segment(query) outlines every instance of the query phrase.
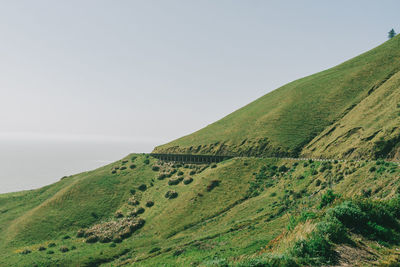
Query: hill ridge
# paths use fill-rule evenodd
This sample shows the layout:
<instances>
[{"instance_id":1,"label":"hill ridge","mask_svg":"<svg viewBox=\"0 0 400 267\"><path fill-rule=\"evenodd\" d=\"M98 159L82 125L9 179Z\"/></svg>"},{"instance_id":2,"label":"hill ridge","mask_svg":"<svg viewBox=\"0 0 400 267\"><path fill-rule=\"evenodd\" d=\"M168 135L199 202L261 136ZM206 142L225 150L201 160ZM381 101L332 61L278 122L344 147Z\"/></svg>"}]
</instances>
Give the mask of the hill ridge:
<instances>
[{"instance_id":1,"label":"hill ridge","mask_svg":"<svg viewBox=\"0 0 400 267\"><path fill-rule=\"evenodd\" d=\"M398 36L377 47L354 58L346 61L330 69L299 79L281 87L265 95L221 119L195 132L163 145L156 147L152 152L159 153L214 154L219 155L226 154L238 156L242 155L253 156L261 155L272 156L298 156L304 153L304 148L326 129L344 117L365 99L400 70L400 53L399 44L400 39Z\"/></svg>"}]
</instances>

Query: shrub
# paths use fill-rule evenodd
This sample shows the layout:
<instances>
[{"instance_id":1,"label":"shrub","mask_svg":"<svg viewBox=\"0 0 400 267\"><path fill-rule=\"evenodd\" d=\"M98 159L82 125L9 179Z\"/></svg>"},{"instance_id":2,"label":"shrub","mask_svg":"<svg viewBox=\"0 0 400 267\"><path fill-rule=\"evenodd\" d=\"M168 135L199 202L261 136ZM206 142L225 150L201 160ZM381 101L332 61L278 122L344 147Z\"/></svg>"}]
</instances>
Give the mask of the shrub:
<instances>
[{"instance_id":1,"label":"shrub","mask_svg":"<svg viewBox=\"0 0 400 267\"><path fill-rule=\"evenodd\" d=\"M306 260L305 265L319 265L325 262L331 262L334 260L335 254L332 248L331 243L322 236L317 234L314 231L307 240L300 240L296 242L291 250L291 254L295 256L303 259L303 261Z\"/></svg>"},{"instance_id":2,"label":"shrub","mask_svg":"<svg viewBox=\"0 0 400 267\"><path fill-rule=\"evenodd\" d=\"M370 197L372 193L372 189L370 188L366 189L362 189L362 191L361 192L364 197Z\"/></svg>"},{"instance_id":3,"label":"shrub","mask_svg":"<svg viewBox=\"0 0 400 267\"><path fill-rule=\"evenodd\" d=\"M287 172L289 169L284 165L283 165L279 167L278 170L280 172Z\"/></svg>"},{"instance_id":4,"label":"shrub","mask_svg":"<svg viewBox=\"0 0 400 267\"><path fill-rule=\"evenodd\" d=\"M136 192L136 190L134 189L130 189L130 192L133 196Z\"/></svg>"},{"instance_id":5,"label":"shrub","mask_svg":"<svg viewBox=\"0 0 400 267\"><path fill-rule=\"evenodd\" d=\"M318 173L318 171L314 169L312 169L311 174L313 175L317 175Z\"/></svg>"},{"instance_id":6,"label":"shrub","mask_svg":"<svg viewBox=\"0 0 400 267\"><path fill-rule=\"evenodd\" d=\"M154 202L152 201L147 201L146 203L146 207L150 207L154 206Z\"/></svg>"},{"instance_id":7,"label":"shrub","mask_svg":"<svg viewBox=\"0 0 400 267\"><path fill-rule=\"evenodd\" d=\"M76 236L79 238L80 238L84 237L85 233L85 230L84 229L80 229L80 231L79 229Z\"/></svg>"},{"instance_id":8,"label":"shrub","mask_svg":"<svg viewBox=\"0 0 400 267\"><path fill-rule=\"evenodd\" d=\"M321 180L317 179L315 182L316 187L317 186L320 186L321 184Z\"/></svg>"},{"instance_id":9,"label":"shrub","mask_svg":"<svg viewBox=\"0 0 400 267\"><path fill-rule=\"evenodd\" d=\"M52 242L53 243L49 243L48 246L49 248L54 247L56 247L56 244Z\"/></svg>"},{"instance_id":10,"label":"shrub","mask_svg":"<svg viewBox=\"0 0 400 267\"><path fill-rule=\"evenodd\" d=\"M211 168L216 168L217 166L217 164L213 164L212 163Z\"/></svg>"},{"instance_id":11,"label":"shrub","mask_svg":"<svg viewBox=\"0 0 400 267\"><path fill-rule=\"evenodd\" d=\"M46 249L46 247L42 246L41 245L38 249L38 251L45 251Z\"/></svg>"},{"instance_id":12,"label":"shrub","mask_svg":"<svg viewBox=\"0 0 400 267\"><path fill-rule=\"evenodd\" d=\"M116 170L112 170L111 172L112 174L116 174Z\"/></svg>"},{"instance_id":13,"label":"shrub","mask_svg":"<svg viewBox=\"0 0 400 267\"><path fill-rule=\"evenodd\" d=\"M137 188L141 191L146 191L147 187L145 184L142 184Z\"/></svg>"},{"instance_id":14,"label":"shrub","mask_svg":"<svg viewBox=\"0 0 400 267\"><path fill-rule=\"evenodd\" d=\"M154 171L159 171L160 169L160 167L158 166L153 166L152 169Z\"/></svg>"},{"instance_id":15,"label":"shrub","mask_svg":"<svg viewBox=\"0 0 400 267\"><path fill-rule=\"evenodd\" d=\"M375 166L371 166L373 167L370 167L369 171L371 172L375 172L376 171L376 167Z\"/></svg>"},{"instance_id":16,"label":"shrub","mask_svg":"<svg viewBox=\"0 0 400 267\"><path fill-rule=\"evenodd\" d=\"M179 176L181 176L185 173L181 171L180 171L176 174Z\"/></svg>"},{"instance_id":17,"label":"shrub","mask_svg":"<svg viewBox=\"0 0 400 267\"><path fill-rule=\"evenodd\" d=\"M134 217L138 215L143 214L145 211L145 209L141 207L140 207L138 208L137 208L130 212L129 215L130 217Z\"/></svg>"},{"instance_id":18,"label":"shrub","mask_svg":"<svg viewBox=\"0 0 400 267\"><path fill-rule=\"evenodd\" d=\"M117 211L114 215L115 218L122 218L123 217L123 213L121 211Z\"/></svg>"},{"instance_id":19,"label":"shrub","mask_svg":"<svg viewBox=\"0 0 400 267\"><path fill-rule=\"evenodd\" d=\"M20 253L20 254L25 255L30 254L32 251L28 249L26 249L21 252Z\"/></svg>"},{"instance_id":20,"label":"shrub","mask_svg":"<svg viewBox=\"0 0 400 267\"><path fill-rule=\"evenodd\" d=\"M329 240L334 241L332 242L339 243L346 242L348 239L345 227L343 225L337 218L332 218L334 217L326 216L323 221L319 222L316 227L317 233L318 234L324 236Z\"/></svg>"},{"instance_id":21,"label":"shrub","mask_svg":"<svg viewBox=\"0 0 400 267\"><path fill-rule=\"evenodd\" d=\"M196 173L196 171L195 170L191 170L189 173L189 175L195 175Z\"/></svg>"},{"instance_id":22,"label":"shrub","mask_svg":"<svg viewBox=\"0 0 400 267\"><path fill-rule=\"evenodd\" d=\"M180 183L183 179L181 176L180 178L176 179L171 179L168 181L168 185L176 185Z\"/></svg>"},{"instance_id":23,"label":"shrub","mask_svg":"<svg viewBox=\"0 0 400 267\"><path fill-rule=\"evenodd\" d=\"M132 197L128 200L128 204L131 205L136 206L140 204L140 202L136 199L134 198L136 197Z\"/></svg>"},{"instance_id":24,"label":"shrub","mask_svg":"<svg viewBox=\"0 0 400 267\"><path fill-rule=\"evenodd\" d=\"M334 192L330 189L328 189L325 194L322 195L321 201L319 205L319 207L320 209L332 203L339 195L332 193Z\"/></svg>"},{"instance_id":25,"label":"shrub","mask_svg":"<svg viewBox=\"0 0 400 267\"><path fill-rule=\"evenodd\" d=\"M120 170L124 170L127 169L126 166L122 166L121 168L120 166Z\"/></svg>"},{"instance_id":26,"label":"shrub","mask_svg":"<svg viewBox=\"0 0 400 267\"><path fill-rule=\"evenodd\" d=\"M164 180L166 178L166 174L163 173L161 174L156 178L159 180Z\"/></svg>"},{"instance_id":27,"label":"shrub","mask_svg":"<svg viewBox=\"0 0 400 267\"><path fill-rule=\"evenodd\" d=\"M71 236L67 235L63 237L64 240L69 239L71 238L69 237Z\"/></svg>"},{"instance_id":28,"label":"shrub","mask_svg":"<svg viewBox=\"0 0 400 267\"><path fill-rule=\"evenodd\" d=\"M111 242L110 247L114 248L112 247L116 247L116 243L112 243Z\"/></svg>"},{"instance_id":29,"label":"shrub","mask_svg":"<svg viewBox=\"0 0 400 267\"><path fill-rule=\"evenodd\" d=\"M76 248L76 246L71 246L71 250L75 250Z\"/></svg>"},{"instance_id":30,"label":"shrub","mask_svg":"<svg viewBox=\"0 0 400 267\"><path fill-rule=\"evenodd\" d=\"M65 253L69 251L68 247L64 246L62 246L61 248L60 246L60 251L63 253Z\"/></svg>"},{"instance_id":31,"label":"shrub","mask_svg":"<svg viewBox=\"0 0 400 267\"><path fill-rule=\"evenodd\" d=\"M49 250L48 252L47 250L47 254L54 254L54 251L53 250Z\"/></svg>"},{"instance_id":32,"label":"shrub","mask_svg":"<svg viewBox=\"0 0 400 267\"><path fill-rule=\"evenodd\" d=\"M303 167L307 167L309 164L306 162L304 162L303 165Z\"/></svg>"},{"instance_id":33,"label":"shrub","mask_svg":"<svg viewBox=\"0 0 400 267\"><path fill-rule=\"evenodd\" d=\"M178 197L178 193L175 191L169 190L171 191L167 191L166 195L165 193L165 198L169 199L173 199Z\"/></svg>"},{"instance_id":34,"label":"shrub","mask_svg":"<svg viewBox=\"0 0 400 267\"><path fill-rule=\"evenodd\" d=\"M218 180L212 180L209 184L206 189L207 189L208 193L209 192L215 188L216 187L220 185L220 181Z\"/></svg>"},{"instance_id":35,"label":"shrub","mask_svg":"<svg viewBox=\"0 0 400 267\"><path fill-rule=\"evenodd\" d=\"M272 197L274 197L278 194L276 192L272 192L270 195Z\"/></svg>"},{"instance_id":36,"label":"shrub","mask_svg":"<svg viewBox=\"0 0 400 267\"><path fill-rule=\"evenodd\" d=\"M184 178L183 183L186 185L190 184L193 180L194 179L190 177L185 179Z\"/></svg>"},{"instance_id":37,"label":"shrub","mask_svg":"<svg viewBox=\"0 0 400 267\"><path fill-rule=\"evenodd\" d=\"M131 164L129 167L131 168L129 169L133 169L137 167L136 166L135 164Z\"/></svg>"},{"instance_id":38,"label":"shrub","mask_svg":"<svg viewBox=\"0 0 400 267\"><path fill-rule=\"evenodd\" d=\"M98 237L94 235L92 235L88 237L87 238L85 242L88 243L96 243L98 241Z\"/></svg>"},{"instance_id":39,"label":"shrub","mask_svg":"<svg viewBox=\"0 0 400 267\"><path fill-rule=\"evenodd\" d=\"M150 161L149 159L146 159L142 162L147 165L151 162Z\"/></svg>"},{"instance_id":40,"label":"shrub","mask_svg":"<svg viewBox=\"0 0 400 267\"><path fill-rule=\"evenodd\" d=\"M300 180L301 180L305 178L303 175L300 175L296 178Z\"/></svg>"},{"instance_id":41,"label":"shrub","mask_svg":"<svg viewBox=\"0 0 400 267\"><path fill-rule=\"evenodd\" d=\"M344 202L331 209L327 212L328 216L334 217L338 219L342 224L349 228L356 228L360 226L360 224L365 224L366 222L366 213L362 212L360 208L352 202L350 201L344 201Z\"/></svg>"}]
</instances>

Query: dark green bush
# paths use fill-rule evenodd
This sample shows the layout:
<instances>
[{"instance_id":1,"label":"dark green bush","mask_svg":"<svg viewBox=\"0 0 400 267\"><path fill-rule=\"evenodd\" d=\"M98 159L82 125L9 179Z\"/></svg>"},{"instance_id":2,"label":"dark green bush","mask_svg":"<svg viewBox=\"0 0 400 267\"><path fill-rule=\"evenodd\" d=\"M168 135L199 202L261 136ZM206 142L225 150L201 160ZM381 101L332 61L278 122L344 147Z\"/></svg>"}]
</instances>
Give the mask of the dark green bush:
<instances>
[{"instance_id":1,"label":"dark green bush","mask_svg":"<svg viewBox=\"0 0 400 267\"><path fill-rule=\"evenodd\" d=\"M346 242L348 239L345 227L343 225L337 218L326 216L323 221L319 222L316 227L317 234L319 234L332 241L336 243L339 243Z\"/></svg>"},{"instance_id":2,"label":"dark green bush","mask_svg":"<svg viewBox=\"0 0 400 267\"><path fill-rule=\"evenodd\" d=\"M161 174L156 178L159 180L164 180L166 178L166 174L163 173Z\"/></svg>"},{"instance_id":3,"label":"dark green bush","mask_svg":"<svg viewBox=\"0 0 400 267\"><path fill-rule=\"evenodd\" d=\"M220 182L219 180L213 180L211 181L210 182L208 186L207 186L206 190L209 192L215 188L215 187L219 186Z\"/></svg>"},{"instance_id":4,"label":"dark green bush","mask_svg":"<svg viewBox=\"0 0 400 267\"><path fill-rule=\"evenodd\" d=\"M38 251L45 251L46 249L46 247L42 246L41 245L38 249Z\"/></svg>"},{"instance_id":5,"label":"dark green bush","mask_svg":"<svg viewBox=\"0 0 400 267\"><path fill-rule=\"evenodd\" d=\"M190 177L185 179L184 178L183 183L186 185L190 184L193 180L194 179Z\"/></svg>"},{"instance_id":6,"label":"dark green bush","mask_svg":"<svg viewBox=\"0 0 400 267\"><path fill-rule=\"evenodd\" d=\"M178 193L175 191L169 190L171 191L169 191L165 194L165 198L169 199L173 199L178 197Z\"/></svg>"},{"instance_id":7,"label":"dark green bush","mask_svg":"<svg viewBox=\"0 0 400 267\"><path fill-rule=\"evenodd\" d=\"M289 169L284 165L283 165L279 167L278 170L280 172L287 172Z\"/></svg>"},{"instance_id":8,"label":"dark green bush","mask_svg":"<svg viewBox=\"0 0 400 267\"><path fill-rule=\"evenodd\" d=\"M315 182L316 186L320 186L321 184L321 180L317 179Z\"/></svg>"},{"instance_id":9,"label":"dark green bush","mask_svg":"<svg viewBox=\"0 0 400 267\"><path fill-rule=\"evenodd\" d=\"M148 187L144 184L142 184L137 188L141 191L145 191L147 188Z\"/></svg>"},{"instance_id":10,"label":"dark green bush","mask_svg":"<svg viewBox=\"0 0 400 267\"><path fill-rule=\"evenodd\" d=\"M54 247L56 247L56 244L52 242L53 243L49 243L48 246L49 248Z\"/></svg>"},{"instance_id":11,"label":"dark green bush","mask_svg":"<svg viewBox=\"0 0 400 267\"><path fill-rule=\"evenodd\" d=\"M54 254L54 251L53 250L49 250L48 252L47 250L47 254Z\"/></svg>"},{"instance_id":12,"label":"dark green bush","mask_svg":"<svg viewBox=\"0 0 400 267\"><path fill-rule=\"evenodd\" d=\"M320 209L332 203L339 195L332 193L334 192L330 189L328 189L325 194L322 195L321 201L319 205L319 207Z\"/></svg>"},{"instance_id":13,"label":"dark green bush","mask_svg":"<svg viewBox=\"0 0 400 267\"><path fill-rule=\"evenodd\" d=\"M152 169L154 171L159 171L160 169L160 167L158 166L153 166Z\"/></svg>"},{"instance_id":14,"label":"dark green bush","mask_svg":"<svg viewBox=\"0 0 400 267\"><path fill-rule=\"evenodd\" d=\"M216 168L217 166L217 164L213 164L212 163L211 168Z\"/></svg>"},{"instance_id":15,"label":"dark green bush","mask_svg":"<svg viewBox=\"0 0 400 267\"><path fill-rule=\"evenodd\" d=\"M146 207L150 207L154 206L154 202L152 201L147 201L146 203Z\"/></svg>"},{"instance_id":16,"label":"dark green bush","mask_svg":"<svg viewBox=\"0 0 400 267\"><path fill-rule=\"evenodd\" d=\"M190 171L189 175L195 175L197 173L195 172L197 171L193 170L191 171Z\"/></svg>"},{"instance_id":17,"label":"dark green bush","mask_svg":"<svg viewBox=\"0 0 400 267\"><path fill-rule=\"evenodd\" d=\"M26 249L21 252L20 253L20 254L25 255L30 254L32 251L28 249Z\"/></svg>"},{"instance_id":18,"label":"dark green bush","mask_svg":"<svg viewBox=\"0 0 400 267\"><path fill-rule=\"evenodd\" d=\"M133 169L137 167L136 166L135 164L131 164L129 167L131 168L129 169Z\"/></svg>"},{"instance_id":19,"label":"dark green bush","mask_svg":"<svg viewBox=\"0 0 400 267\"><path fill-rule=\"evenodd\" d=\"M60 247L60 251L63 253L70 251L69 250L69 248L65 246L61 246L63 247Z\"/></svg>"},{"instance_id":20,"label":"dark green bush","mask_svg":"<svg viewBox=\"0 0 400 267\"><path fill-rule=\"evenodd\" d=\"M336 255L332 248L332 244L322 236L314 232L313 232L307 240L300 240L295 243L291 251L291 254L297 257L301 258L302 263L306 265L319 265L323 263L330 263L334 262Z\"/></svg>"},{"instance_id":21,"label":"dark green bush","mask_svg":"<svg viewBox=\"0 0 400 267\"><path fill-rule=\"evenodd\" d=\"M182 177L175 179L171 179L168 181L168 185L176 185L180 183L180 182L184 179Z\"/></svg>"},{"instance_id":22,"label":"dark green bush","mask_svg":"<svg viewBox=\"0 0 400 267\"><path fill-rule=\"evenodd\" d=\"M370 167L369 171L371 172L375 172L376 171L376 167L375 166L371 166L373 167Z\"/></svg>"},{"instance_id":23,"label":"dark green bush","mask_svg":"<svg viewBox=\"0 0 400 267\"><path fill-rule=\"evenodd\" d=\"M179 171L177 174L179 176L181 176L185 173L183 171Z\"/></svg>"},{"instance_id":24,"label":"dark green bush","mask_svg":"<svg viewBox=\"0 0 400 267\"><path fill-rule=\"evenodd\" d=\"M150 161L149 159L146 159L142 162L147 165L151 162Z\"/></svg>"},{"instance_id":25,"label":"dark green bush","mask_svg":"<svg viewBox=\"0 0 400 267\"><path fill-rule=\"evenodd\" d=\"M124 170L127 169L126 166L122 166L121 168L120 166L120 170Z\"/></svg>"}]
</instances>

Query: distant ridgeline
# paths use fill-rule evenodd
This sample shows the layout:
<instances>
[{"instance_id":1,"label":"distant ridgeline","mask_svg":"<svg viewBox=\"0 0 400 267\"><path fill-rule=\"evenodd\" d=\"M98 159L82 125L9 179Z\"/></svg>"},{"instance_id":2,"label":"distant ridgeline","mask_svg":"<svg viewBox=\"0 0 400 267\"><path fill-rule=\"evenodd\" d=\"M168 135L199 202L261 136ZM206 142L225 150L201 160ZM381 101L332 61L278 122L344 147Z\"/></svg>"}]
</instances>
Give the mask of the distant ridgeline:
<instances>
[{"instance_id":1,"label":"distant ridgeline","mask_svg":"<svg viewBox=\"0 0 400 267\"><path fill-rule=\"evenodd\" d=\"M269 93L218 121L196 132L155 148L153 153L162 154L186 154L283 157L300 157L342 159L373 159L384 158L400 161L400 35L371 50L332 68L292 82Z\"/></svg>"}]
</instances>

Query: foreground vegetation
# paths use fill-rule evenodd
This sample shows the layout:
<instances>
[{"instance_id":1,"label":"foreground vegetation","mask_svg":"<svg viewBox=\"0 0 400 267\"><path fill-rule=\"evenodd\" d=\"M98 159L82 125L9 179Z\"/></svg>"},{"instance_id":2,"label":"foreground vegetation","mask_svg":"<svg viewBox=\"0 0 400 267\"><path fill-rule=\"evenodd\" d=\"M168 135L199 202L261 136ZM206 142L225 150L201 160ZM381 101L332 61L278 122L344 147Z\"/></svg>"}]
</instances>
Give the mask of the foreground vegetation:
<instances>
[{"instance_id":1,"label":"foreground vegetation","mask_svg":"<svg viewBox=\"0 0 400 267\"><path fill-rule=\"evenodd\" d=\"M36 190L0 195L0 265L32 266L71 265L75 266L120 265L161 266L267 266L277 264L291 266L309 264L315 265L345 262L362 265L397 262L399 201L397 193L400 182L396 179L400 172L397 165L389 162L317 162L260 158L234 158L215 165L184 165L160 162L145 155L130 155L122 160L94 171L63 178L58 183ZM365 255L355 258L345 254L350 249L358 251L357 255Z\"/></svg>"}]
</instances>

